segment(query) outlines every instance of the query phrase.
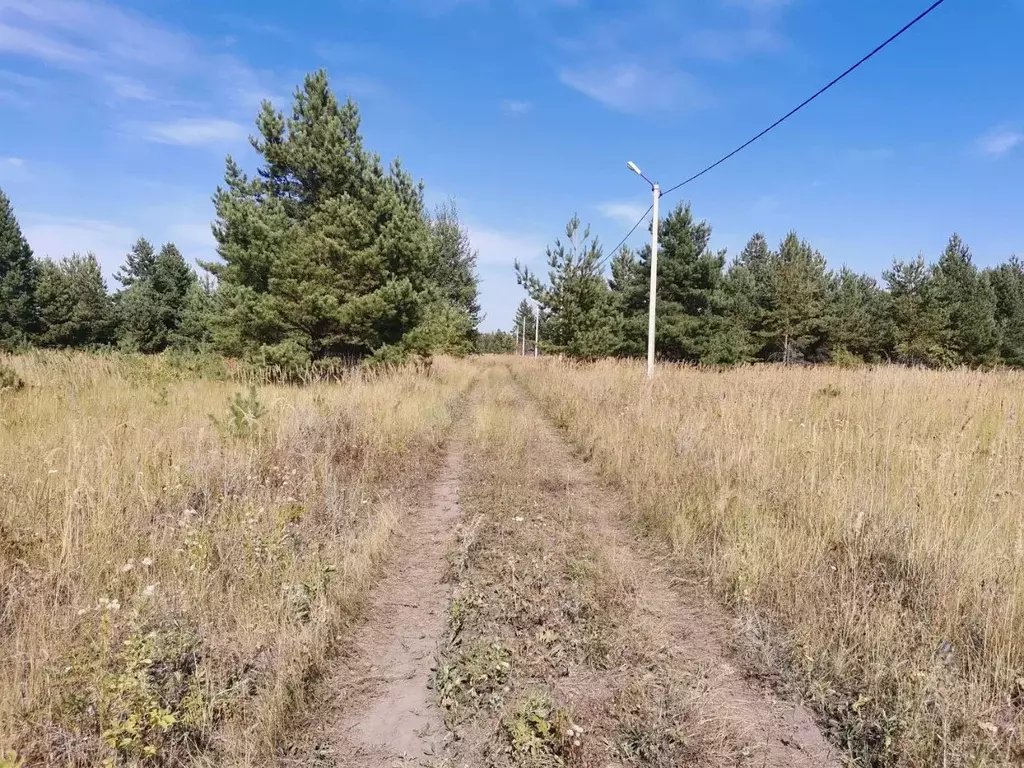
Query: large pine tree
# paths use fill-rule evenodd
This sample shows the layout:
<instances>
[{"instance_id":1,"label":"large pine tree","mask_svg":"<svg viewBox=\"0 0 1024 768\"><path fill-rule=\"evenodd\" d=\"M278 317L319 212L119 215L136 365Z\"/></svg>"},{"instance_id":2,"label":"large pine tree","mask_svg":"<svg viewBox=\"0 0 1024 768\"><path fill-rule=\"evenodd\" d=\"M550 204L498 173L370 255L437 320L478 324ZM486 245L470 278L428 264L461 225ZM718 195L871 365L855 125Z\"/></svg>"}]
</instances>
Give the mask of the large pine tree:
<instances>
[{"instance_id":1,"label":"large pine tree","mask_svg":"<svg viewBox=\"0 0 1024 768\"><path fill-rule=\"evenodd\" d=\"M948 309L942 304L933 273L921 255L910 261L894 261L893 266L882 274L888 285L888 296L886 309L888 341L893 360L911 365L942 366L953 364L954 360L945 343L945 331L948 321Z\"/></svg>"},{"instance_id":2,"label":"large pine tree","mask_svg":"<svg viewBox=\"0 0 1024 768\"><path fill-rule=\"evenodd\" d=\"M423 352L437 334L422 331L435 285L430 278L437 254L423 208L423 191L396 162L385 173L377 156L363 148L358 111L353 102L339 103L329 86L327 75L322 71L307 76L287 117L265 102L256 123L259 134L251 142L261 160L256 176L251 178L229 157L224 186L217 190L215 234L221 262L207 266L219 278L219 314L213 338L223 351L293 367L320 358L375 355L382 360L394 360L409 352Z\"/></svg>"},{"instance_id":3,"label":"large pine tree","mask_svg":"<svg viewBox=\"0 0 1024 768\"><path fill-rule=\"evenodd\" d=\"M481 322L481 309L478 298L477 253L470 243L468 232L461 224L455 202L450 200L437 208L431 220L431 229L435 251L432 278L437 285L439 293L444 300L465 314L474 328Z\"/></svg>"},{"instance_id":4,"label":"large pine tree","mask_svg":"<svg viewBox=\"0 0 1024 768\"><path fill-rule=\"evenodd\" d=\"M882 326L884 311L883 295L875 279L844 267L830 280L827 301L827 331L829 352L833 360L842 362L847 360L876 361L884 356L885 346L883 337L879 330Z\"/></svg>"},{"instance_id":5,"label":"large pine tree","mask_svg":"<svg viewBox=\"0 0 1024 768\"><path fill-rule=\"evenodd\" d=\"M935 266L935 287L938 300L947 310L947 323L944 332L945 341L956 363L971 365L991 364L997 361L999 344L996 319L996 298L991 286L974 266L970 248L954 233Z\"/></svg>"},{"instance_id":6,"label":"large pine tree","mask_svg":"<svg viewBox=\"0 0 1024 768\"><path fill-rule=\"evenodd\" d=\"M756 307L753 323L753 337L760 346L759 358L789 363L807 360L820 361L827 352L826 307L829 277L824 256L791 231L782 241L777 251L771 252L763 263L759 263L760 253L754 270Z\"/></svg>"},{"instance_id":7,"label":"large pine tree","mask_svg":"<svg viewBox=\"0 0 1024 768\"><path fill-rule=\"evenodd\" d=\"M710 250L711 226L705 221L696 222L689 204L679 204L659 224L659 242L656 346L659 357L671 360L711 363L726 362L736 354L727 333L727 297L724 291L723 269L726 259L725 252ZM640 275L650 274L650 248L646 246L639 256ZM638 290L649 293L649 278L639 280ZM634 327L646 321L644 317L633 321Z\"/></svg>"},{"instance_id":8,"label":"large pine tree","mask_svg":"<svg viewBox=\"0 0 1024 768\"><path fill-rule=\"evenodd\" d=\"M36 328L36 317L35 292L38 270L28 243L23 235L10 202L4 192L0 189L0 349L13 349L26 343Z\"/></svg>"}]
</instances>

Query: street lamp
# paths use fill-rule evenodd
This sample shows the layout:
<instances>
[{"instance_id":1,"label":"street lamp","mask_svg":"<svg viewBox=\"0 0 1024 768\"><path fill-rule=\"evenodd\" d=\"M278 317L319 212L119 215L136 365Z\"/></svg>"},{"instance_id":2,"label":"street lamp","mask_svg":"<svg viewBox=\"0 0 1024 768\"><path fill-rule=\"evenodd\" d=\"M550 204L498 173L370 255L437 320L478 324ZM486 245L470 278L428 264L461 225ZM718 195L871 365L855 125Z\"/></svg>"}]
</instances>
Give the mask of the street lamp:
<instances>
[{"instance_id":1,"label":"street lamp","mask_svg":"<svg viewBox=\"0 0 1024 768\"><path fill-rule=\"evenodd\" d=\"M657 290L659 203L661 194L660 186L648 179L634 162L629 161L626 166L643 179L651 186L653 194L652 242L650 285L647 372L648 379L653 376L655 361L656 296Z\"/></svg>"}]
</instances>

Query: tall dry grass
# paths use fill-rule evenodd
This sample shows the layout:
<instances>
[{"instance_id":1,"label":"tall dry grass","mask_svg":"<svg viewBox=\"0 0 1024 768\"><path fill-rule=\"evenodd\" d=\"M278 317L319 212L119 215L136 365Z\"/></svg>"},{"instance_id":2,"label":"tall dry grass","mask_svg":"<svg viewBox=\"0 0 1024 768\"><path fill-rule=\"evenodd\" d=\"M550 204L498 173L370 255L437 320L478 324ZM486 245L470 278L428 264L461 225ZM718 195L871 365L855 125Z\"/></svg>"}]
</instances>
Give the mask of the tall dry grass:
<instances>
[{"instance_id":1,"label":"tall dry grass","mask_svg":"<svg viewBox=\"0 0 1024 768\"><path fill-rule=\"evenodd\" d=\"M519 360L515 372L571 436L582 454L628 491L644 524L671 542L680 566L705 578L737 609L783 681L796 682L817 706L829 730L858 766L986 766L1024 763L1024 378L1019 373L931 372L893 368L855 370L755 367L720 373L664 366L650 385L639 365L608 362L588 367Z\"/></svg>"},{"instance_id":2,"label":"tall dry grass","mask_svg":"<svg viewBox=\"0 0 1024 768\"><path fill-rule=\"evenodd\" d=\"M267 764L308 684L356 611L416 480L428 470L449 430L472 372L464 366L438 364L431 374L408 372L376 377L353 372L342 383L294 387L264 385L250 393L236 382L191 378L160 360L35 353L3 360L28 384L24 389L0 391L0 757L15 764Z\"/></svg>"}]
</instances>

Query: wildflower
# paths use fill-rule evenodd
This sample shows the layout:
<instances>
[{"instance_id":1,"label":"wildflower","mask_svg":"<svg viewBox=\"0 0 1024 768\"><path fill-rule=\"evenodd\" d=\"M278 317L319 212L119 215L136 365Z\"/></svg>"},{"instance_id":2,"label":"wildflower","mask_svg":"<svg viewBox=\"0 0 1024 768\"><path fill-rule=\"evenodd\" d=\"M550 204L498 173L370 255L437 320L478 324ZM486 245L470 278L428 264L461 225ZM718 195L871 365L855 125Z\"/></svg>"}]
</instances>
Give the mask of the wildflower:
<instances>
[{"instance_id":1,"label":"wildflower","mask_svg":"<svg viewBox=\"0 0 1024 768\"><path fill-rule=\"evenodd\" d=\"M156 588L157 584L151 584L146 586L142 593L143 598L147 599L152 597L155 593Z\"/></svg>"},{"instance_id":2,"label":"wildflower","mask_svg":"<svg viewBox=\"0 0 1024 768\"><path fill-rule=\"evenodd\" d=\"M135 564L134 559L129 559L120 569L121 573L128 573L133 569Z\"/></svg>"},{"instance_id":3,"label":"wildflower","mask_svg":"<svg viewBox=\"0 0 1024 768\"><path fill-rule=\"evenodd\" d=\"M147 568L152 566L154 562L152 558L148 557L145 557L141 562L143 566L147 567Z\"/></svg>"}]
</instances>

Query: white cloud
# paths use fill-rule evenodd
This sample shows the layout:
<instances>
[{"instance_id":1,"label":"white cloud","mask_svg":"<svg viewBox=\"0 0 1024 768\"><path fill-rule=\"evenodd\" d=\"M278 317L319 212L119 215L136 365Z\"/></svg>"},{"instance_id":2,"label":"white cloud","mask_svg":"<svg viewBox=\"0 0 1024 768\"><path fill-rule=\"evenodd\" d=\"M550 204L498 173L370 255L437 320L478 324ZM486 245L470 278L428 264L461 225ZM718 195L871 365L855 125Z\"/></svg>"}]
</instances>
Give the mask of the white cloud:
<instances>
[{"instance_id":1,"label":"white cloud","mask_svg":"<svg viewBox=\"0 0 1024 768\"><path fill-rule=\"evenodd\" d=\"M0 24L0 52L22 55L54 63L65 64L80 64L89 62L92 58L88 52L73 45L62 42L24 28L18 28Z\"/></svg>"},{"instance_id":2,"label":"white cloud","mask_svg":"<svg viewBox=\"0 0 1024 768\"><path fill-rule=\"evenodd\" d=\"M656 71L636 63L622 63L579 69L565 69L559 74L562 82L614 110L635 114L684 109L698 109L707 106L707 99L695 78L684 72L668 72Z\"/></svg>"},{"instance_id":3,"label":"white cloud","mask_svg":"<svg viewBox=\"0 0 1024 768\"><path fill-rule=\"evenodd\" d=\"M69 76L95 85L102 93L127 102L139 102L138 109L145 108L152 121L167 116L169 110L187 106L231 118L244 111L247 117L263 98L281 92L275 77L254 69L238 58L199 38L163 26L139 14L100 0L0 0L0 52L19 58L32 60L50 69L48 79L69 87L81 87L68 81ZM24 80L9 90L27 100L35 91ZM0 80L11 80L0 71Z\"/></svg>"},{"instance_id":4,"label":"white cloud","mask_svg":"<svg viewBox=\"0 0 1024 768\"><path fill-rule=\"evenodd\" d=\"M504 114L514 116L523 115L532 111L533 107L532 102L522 100L510 99L506 99L501 102L501 109Z\"/></svg>"},{"instance_id":5,"label":"white cloud","mask_svg":"<svg viewBox=\"0 0 1024 768\"><path fill-rule=\"evenodd\" d=\"M763 24L735 30L735 29L697 29L687 35L685 49L687 55L696 58L730 62L755 54L776 53L785 49L786 43L772 28Z\"/></svg>"},{"instance_id":6,"label":"white cloud","mask_svg":"<svg viewBox=\"0 0 1024 768\"><path fill-rule=\"evenodd\" d=\"M101 220L66 218L44 214L27 213L20 217L22 228L25 236L37 257L63 258L74 253L94 252L106 274L110 275L116 270L133 243L139 234L127 226Z\"/></svg>"},{"instance_id":7,"label":"white cloud","mask_svg":"<svg viewBox=\"0 0 1024 768\"><path fill-rule=\"evenodd\" d=\"M630 113L650 113L709 107L713 99L685 64L689 60L735 61L755 55L785 51L789 45L779 30L780 13L787 0L719 0L701 3L681 3L676 0L638 0L612 9L589 4L586 16L562 17L567 34L555 37L556 49L564 55L559 74L562 82L617 110ZM654 61L642 57L643 50L658 51ZM644 39L638 47L638 33Z\"/></svg>"},{"instance_id":8,"label":"white cloud","mask_svg":"<svg viewBox=\"0 0 1024 768\"><path fill-rule=\"evenodd\" d=\"M522 263L534 263L543 258L546 246L543 240L534 236L476 227L467 226L472 247L478 251L480 264L507 265L510 269L517 259Z\"/></svg>"},{"instance_id":9,"label":"white cloud","mask_svg":"<svg viewBox=\"0 0 1024 768\"><path fill-rule=\"evenodd\" d=\"M543 266L545 260L546 242L541 236L469 225L467 229L472 247L478 251L478 267L480 282L480 301L486 316L481 326L485 330L493 330L510 326L518 303L526 296L524 289L518 285L513 267L515 260L533 269Z\"/></svg>"},{"instance_id":10,"label":"white cloud","mask_svg":"<svg viewBox=\"0 0 1024 768\"><path fill-rule=\"evenodd\" d=\"M598 210L606 217L626 226L631 226L647 213L647 207L638 203L620 202L607 202L597 206Z\"/></svg>"},{"instance_id":11,"label":"white cloud","mask_svg":"<svg viewBox=\"0 0 1024 768\"><path fill-rule=\"evenodd\" d=\"M17 157L6 157L0 156L0 182L17 182L26 179L28 175L27 170L27 163L23 158Z\"/></svg>"},{"instance_id":12,"label":"white cloud","mask_svg":"<svg viewBox=\"0 0 1024 768\"><path fill-rule=\"evenodd\" d=\"M156 97L152 90L139 80L127 76L110 74L104 77L104 81L106 82L117 97L127 100L148 101L154 100Z\"/></svg>"},{"instance_id":13,"label":"white cloud","mask_svg":"<svg viewBox=\"0 0 1024 768\"><path fill-rule=\"evenodd\" d=\"M221 119L184 118L168 122L141 125L143 137L151 142L182 146L219 145L245 140L247 133L246 128L239 123Z\"/></svg>"},{"instance_id":14,"label":"white cloud","mask_svg":"<svg viewBox=\"0 0 1024 768\"><path fill-rule=\"evenodd\" d=\"M984 154L993 157L1002 157L1020 146L1024 145L1024 132L1007 128L997 128L980 137L976 143L977 149Z\"/></svg>"}]
</instances>

